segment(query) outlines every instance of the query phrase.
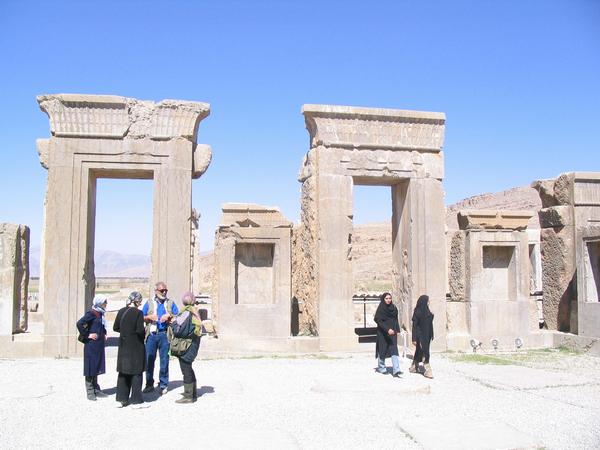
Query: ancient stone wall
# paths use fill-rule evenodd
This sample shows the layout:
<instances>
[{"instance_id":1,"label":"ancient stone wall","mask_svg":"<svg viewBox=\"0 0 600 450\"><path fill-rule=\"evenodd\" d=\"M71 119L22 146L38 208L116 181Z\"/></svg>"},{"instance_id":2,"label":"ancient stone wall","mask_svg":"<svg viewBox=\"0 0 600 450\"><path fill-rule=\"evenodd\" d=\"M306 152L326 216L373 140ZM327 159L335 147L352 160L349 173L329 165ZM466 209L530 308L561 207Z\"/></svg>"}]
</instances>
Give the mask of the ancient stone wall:
<instances>
[{"instance_id":1,"label":"ancient stone wall","mask_svg":"<svg viewBox=\"0 0 600 450\"><path fill-rule=\"evenodd\" d=\"M5 223L0 223L0 335L9 335L26 331L28 327L28 307L29 259L30 231L28 226Z\"/></svg>"},{"instance_id":2,"label":"ancient stone wall","mask_svg":"<svg viewBox=\"0 0 600 450\"><path fill-rule=\"evenodd\" d=\"M532 186L539 192L543 207L539 213L541 227L542 271L544 295L543 303L546 322L549 328L590 336L600 337L600 305L598 293L600 289L600 275L596 269L595 250L600 240L600 172L572 172L562 174L554 180L542 180L534 182Z\"/></svg>"}]
</instances>

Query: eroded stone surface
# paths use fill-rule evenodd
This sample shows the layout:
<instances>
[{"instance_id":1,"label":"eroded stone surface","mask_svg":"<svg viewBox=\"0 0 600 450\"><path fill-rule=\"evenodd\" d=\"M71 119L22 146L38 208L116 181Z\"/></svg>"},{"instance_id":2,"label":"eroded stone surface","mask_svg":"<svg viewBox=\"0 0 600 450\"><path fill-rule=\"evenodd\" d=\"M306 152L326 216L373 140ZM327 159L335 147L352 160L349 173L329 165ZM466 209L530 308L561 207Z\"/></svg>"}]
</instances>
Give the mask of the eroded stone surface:
<instances>
[{"instance_id":1,"label":"eroded stone surface","mask_svg":"<svg viewBox=\"0 0 600 450\"><path fill-rule=\"evenodd\" d=\"M5 223L0 223L0 335L9 335L26 331L28 327L28 310L27 306L29 275L29 240L30 232L28 226Z\"/></svg>"}]
</instances>

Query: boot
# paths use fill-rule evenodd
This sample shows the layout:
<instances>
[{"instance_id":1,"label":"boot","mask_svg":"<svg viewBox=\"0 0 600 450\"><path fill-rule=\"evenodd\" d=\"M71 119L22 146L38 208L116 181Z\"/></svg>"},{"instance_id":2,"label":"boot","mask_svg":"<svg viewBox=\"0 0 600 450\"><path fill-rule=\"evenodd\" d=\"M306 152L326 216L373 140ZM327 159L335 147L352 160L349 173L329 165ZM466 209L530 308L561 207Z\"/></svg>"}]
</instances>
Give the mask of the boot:
<instances>
[{"instance_id":1,"label":"boot","mask_svg":"<svg viewBox=\"0 0 600 450\"><path fill-rule=\"evenodd\" d=\"M97 400L96 397L93 381L92 377L85 377L85 382L87 398L88 400L95 401Z\"/></svg>"},{"instance_id":2,"label":"boot","mask_svg":"<svg viewBox=\"0 0 600 450\"><path fill-rule=\"evenodd\" d=\"M427 378L433 379L433 375L431 367L429 363L426 363L425 365L424 363L425 371L423 375Z\"/></svg>"},{"instance_id":3,"label":"boot","mask_svg":"<svg viewBox=\"0 0 600 450\"><path fill-rule=\"evenodd\" d=\"M97 376L95 377L93 377L93 382L95 394L97 398L104 398L108 397L108 395L101 391L100 387L97 381Z\"/></svg>"},{"instance_id":4,"label":"boot","mask_svg":"<svg viewBox=\"0 0 600 450\"><path fill-rule=\"evenodd\" d=\"M195 402L197 399L197 383L195 380L192 384L192 388L191 392L193 401Z\"/></svg>"},{"instance_id":5,"label":"boot","mask_svg":"<svg viewBox=\"0 0 600 450\"><path fill-rule=\"evenodd\" d=\"M183 404L188 403L192 403L196 401L196 396L195 398L193 390L194 386L194 383L186 383L188 384L184 384L184 394L182 398L178 400L176 400L176 403Z\"/></svg>"}]
</instances>

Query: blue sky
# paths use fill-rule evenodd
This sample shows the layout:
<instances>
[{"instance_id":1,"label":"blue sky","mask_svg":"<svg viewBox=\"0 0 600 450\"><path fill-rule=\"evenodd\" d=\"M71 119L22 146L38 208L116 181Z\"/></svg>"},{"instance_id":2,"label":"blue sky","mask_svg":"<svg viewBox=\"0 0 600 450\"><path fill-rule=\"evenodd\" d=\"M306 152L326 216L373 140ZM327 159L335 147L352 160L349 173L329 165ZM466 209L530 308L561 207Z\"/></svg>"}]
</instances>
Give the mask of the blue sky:
<instances>
[{"instance_id":1,"label":"blue sky","mask_svg":"<svg viewBox=\"0 0 600 450\"><path fill-rule=\"evenodd\" d=\"M193 184L193 204L201 213L201 247L211 249L222 203L233 201L279 206L288 218L297 222L300 213L298 171L309 142L300 110L303 103L337 104L446 112L445 175L446 204L480 193L499 191L570 171L600 171L598 135L600 128L600 2L595 0L350 1L112 1L32 1L0 0L0 95L0 154L4 176L0 177L0 221L23 223L32 228L32 246L39 245L46 176L36 154L35 139L49 136L48 117L37 108L36 95L46 93L84 93L111 94L154 100L170 98L210 102L212 114L201 123L198 141L213 146L213 161L206 174ZM103 180L99 184L96 248L149 255L151 242L152 182ZM390 216L389 193L385 188L358 188L355 204L356 222L384 221Z\"/></svg>"}]
</instances>

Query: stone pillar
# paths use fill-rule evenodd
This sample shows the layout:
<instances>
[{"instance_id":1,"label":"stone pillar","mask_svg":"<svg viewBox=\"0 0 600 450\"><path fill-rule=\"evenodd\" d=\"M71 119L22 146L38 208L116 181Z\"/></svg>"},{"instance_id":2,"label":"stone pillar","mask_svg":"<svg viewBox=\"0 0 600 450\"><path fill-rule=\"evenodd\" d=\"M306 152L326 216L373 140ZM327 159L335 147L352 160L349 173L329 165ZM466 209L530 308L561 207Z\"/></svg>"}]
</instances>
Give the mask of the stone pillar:
<instances>
[{"instance_id":1,"label":"stone pillar","mask_svg":"<svg viewBox=\"0 0 600 450\"><path fill-rule=\"evenodd\" d=\"M152 259L153 282L160 279L168 283L171 297L177 301L184 291L190 290L190 249L191 179L199 177L210 164L210 147L195 144L199 122L209 114L209 104L170 100L157 103L115 96L60 94L37 97L40 108L49 115L52 138L37 141L41 164L48 169L48 183L46 196L42 270L40 290L43 294L44 316L44 354L48 356L74 355L81 351L81 345L77 344L75 323L90 305L95 289L94 256L96 182L99 178L140 179L155 179L154 199Z\"/></svg>"},{"instance_id":2,"label":"stone pillar","mask_svg":"<svg viewBox=\"0 0 600 450\"><path fill-rule=\"evenodd\" d=\"M317 208L320 212L318 228L319 243L318 254L320 269L317 282L319 287L317 295L318 309L318 326L321 349L326 351L342 349L351 347L356 339L354 335L354 323L352 297L353 281L352 268L350 259L352 224L352 178L348 176L327 174L323 174L318 180L317 193ZM323 153L326 149L318 149L318 153Z\"/></svg>"},{"instance_id":3,"label":"stone pillar","mask_svg":"<svg viewBox=\"0 0 600 450\"><path fill-rule=\"evenodd\" d=\"M446 261L444 194L441 181L433 178L412 178L409 184L410 225L409 232L411 245L409 253L409 271L412 275L412 295L408 305L410 317L419 296L425 294L430 297L430 309L435 314L434 327L434 333L436 337L432 344L432 350L444 350L446 346Z\"/></svg>"},{"instance_id":4,"label":"stone pillar","mask_svg":"<svg viewBox=\"0 0 600 450\"><path fill-rule=\"evenodd\" d=\"M15 333L23 332L27 330L28 311L27 307L29 272L29 230L28 226L5 223L0 223L0 336L10 336Z\"/></svg>"}]
</instances>

